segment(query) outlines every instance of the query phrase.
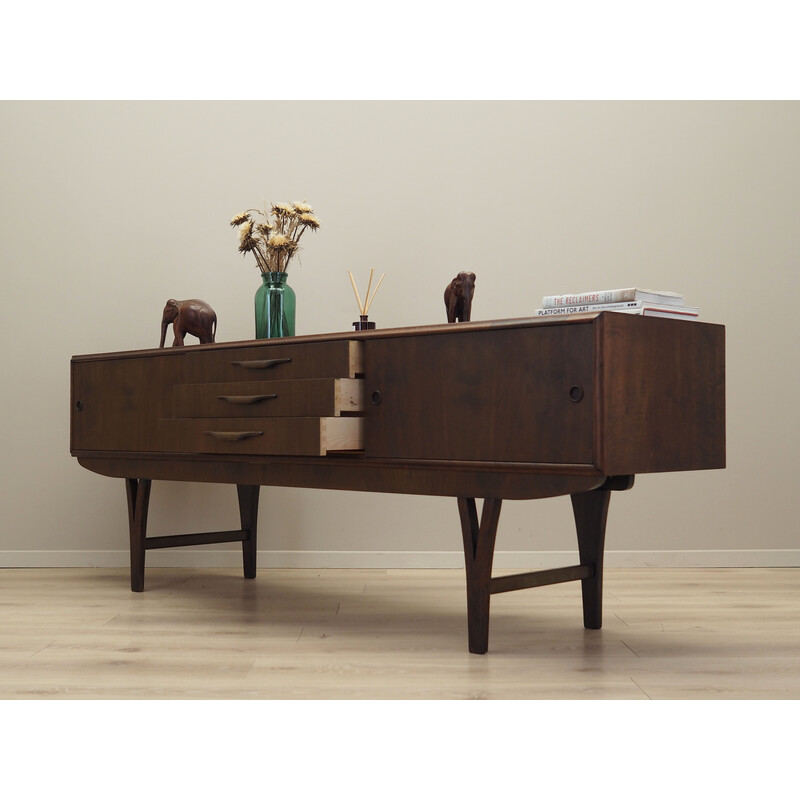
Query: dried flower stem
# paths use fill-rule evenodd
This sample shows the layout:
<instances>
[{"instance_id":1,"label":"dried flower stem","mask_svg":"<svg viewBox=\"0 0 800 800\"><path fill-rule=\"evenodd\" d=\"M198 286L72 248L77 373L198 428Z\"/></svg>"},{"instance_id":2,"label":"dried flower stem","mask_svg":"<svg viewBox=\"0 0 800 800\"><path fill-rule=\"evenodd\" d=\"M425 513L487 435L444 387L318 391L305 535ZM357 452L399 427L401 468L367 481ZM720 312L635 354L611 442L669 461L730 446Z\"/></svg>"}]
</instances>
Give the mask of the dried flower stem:
<instances>
[{"instance_id":1,"label":"dried flower stem","mask_svg":"<svg viewBox=\"0 0 800 800\"><path fill-rule=\"evenodd\" d=\"M244 253L252 251L261 272L285 272L294 254L300 249L299 241L306 229L316 230L321 226L309 204L303 203L273 203L268 211L265 204L265 210L250 209L235 216L230 223L234 227L242 226L239 250ZM253 214L259 214L266 221L254 227Z\"/></svg>"}]
</instances>

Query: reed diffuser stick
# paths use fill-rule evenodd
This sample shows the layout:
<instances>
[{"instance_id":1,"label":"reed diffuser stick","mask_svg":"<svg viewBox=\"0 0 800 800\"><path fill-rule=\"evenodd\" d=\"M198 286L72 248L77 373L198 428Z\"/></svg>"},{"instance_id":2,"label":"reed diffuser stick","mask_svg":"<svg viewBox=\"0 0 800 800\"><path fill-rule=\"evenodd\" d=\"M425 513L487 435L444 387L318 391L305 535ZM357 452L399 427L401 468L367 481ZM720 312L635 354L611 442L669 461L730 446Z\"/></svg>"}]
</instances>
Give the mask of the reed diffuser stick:
<instances>
[{"instance_id":1,"label":"reed diffuser stick","mask_svg":"<svg viewBox=\"0 0 800 800\"><path fill-rule=\"evenodd\" d=\"M362 316L366 314L365 308L362 305L360 297L352 274L348 268L348 272L354 293L358 303L359 311Z\"/></svg>"},{"instance_id":2,"label":"reed diffuser stick","mask_svg":"<svg viewBox=\"0 0 800 800\"><path fill-rule=\"evenodd\" d=\"M366 316L369 303L370 290L373 278L374 273L374 269L371 268L369 280L368 285L366 292L364 306L363 314Z\"/></svg>"},{"instance_id":3,"label":"reed diffuser stick","mask_svg":"<svg viewBox=\"0 0 800 800\"><path fill-rule=\"evenodd\" d=\"M368 298L365 308L364 314L366 315L379 289L382 282L385 277L385 273L383 273L373 293L371 298Z\"/></svg>"}]
</instances>

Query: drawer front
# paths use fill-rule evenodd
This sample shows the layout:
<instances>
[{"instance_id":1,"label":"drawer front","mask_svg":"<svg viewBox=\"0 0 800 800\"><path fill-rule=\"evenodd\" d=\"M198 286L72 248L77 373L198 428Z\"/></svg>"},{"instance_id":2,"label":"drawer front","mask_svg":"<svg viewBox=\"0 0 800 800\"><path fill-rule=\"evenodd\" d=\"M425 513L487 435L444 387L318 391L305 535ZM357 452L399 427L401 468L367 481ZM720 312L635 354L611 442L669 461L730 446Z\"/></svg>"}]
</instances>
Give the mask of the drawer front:
<instances>
[{"instance_id":1,"label":"drawer front","mask_svg":"<svg viewBox=\"0 0 800 800\"><path fill-rule=\"evenodd\" d=\"M331 418L297 417L291 418L243 419L239 418L189 419L163 420L161 424L164 437L176 452L204 454L237 454L299 456L321 456L331 452L359 450L363 448L363 419L356 417L335 417Z\"/></svg>"},{"instance_id":2,"label":"drawer front","mask_svg":"<svg viewBox=\"0 0 800 800\"><path fill-rule=\"evenodd\" d=\"M361 361L361 342L342 340L328 342L275 344L193 352L187 352L185 360L187 383L222 382L308 379L315 378L353 378L363 372Z\"/></svg>"},{"instance_id":3,"label":"drawer front","mask_svg":"<svg viewBox=\"0 0 800 800\"><path fill-rule=\"evenodd\" d=\"M363 380L346 378L275 381L251 381L205 384L187 384L175 386L173 392L175 418L210 417L318 417L339 416L343 413L354 413L363 411Z\"/></svg>"},{"instance_id":4,"label":"drawer front","mask_svg":"<svg viewBox=\"0 0 800 800\"><path fill-rule=\"evenodd\" d=\"M590 324L538 326L527 329L495 330L365 341L366 409L365 452L370 457L472 461L576 464L593 464L595 403L594 327Z\"/></svg>"}]
</instances>

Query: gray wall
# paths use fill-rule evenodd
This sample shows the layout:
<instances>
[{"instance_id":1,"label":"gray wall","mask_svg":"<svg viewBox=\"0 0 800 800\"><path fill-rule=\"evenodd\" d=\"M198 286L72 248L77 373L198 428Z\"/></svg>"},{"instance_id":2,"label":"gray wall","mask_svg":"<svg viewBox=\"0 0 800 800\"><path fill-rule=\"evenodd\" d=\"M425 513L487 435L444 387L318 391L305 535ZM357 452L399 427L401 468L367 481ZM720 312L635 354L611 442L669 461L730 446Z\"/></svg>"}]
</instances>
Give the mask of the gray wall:
<instances>
[{"instance_id":1,"label":"gray wall","mask_svg":"<svg viewBox=\"0 0 800 800\"><path fill-rule=\"evenodd\" d=\"M800 104L760 102L7 102L0 104L0 185L3 285L2 481L0 485L0 566L126 564L127 532L123 484L82 470L69 455L69 358L73 354L157 346L161 308L167 297L202 297L219 313L218 342L253 338L252 297L260 280L252 261L239 255L231 215L264 202L307 199L323 222L290 271L298 297L298 334L347 330L356 311L346 270L365 283L371 267L387 276L370 315L382 327L444 322L442 289L457 270L469 268L478 274L473 320L530 315L544 294L631 285L678 290L701 309L702 318L728 326L728 467L726 471L640 476L634 491L613 497L608 542L609 564L800 565L797 525L791 504L799 464L796 298L800 295ZM262 489L261 566L459 566L460 528L454 500L269 488ZM498 540L498 566L550 565L575 548L569 500L506 503ZM157 483L151 503L151 534L238 526L234 488ZM235 546L151 553L149 564L238 564Z\"/></svg>"}]
</instances>

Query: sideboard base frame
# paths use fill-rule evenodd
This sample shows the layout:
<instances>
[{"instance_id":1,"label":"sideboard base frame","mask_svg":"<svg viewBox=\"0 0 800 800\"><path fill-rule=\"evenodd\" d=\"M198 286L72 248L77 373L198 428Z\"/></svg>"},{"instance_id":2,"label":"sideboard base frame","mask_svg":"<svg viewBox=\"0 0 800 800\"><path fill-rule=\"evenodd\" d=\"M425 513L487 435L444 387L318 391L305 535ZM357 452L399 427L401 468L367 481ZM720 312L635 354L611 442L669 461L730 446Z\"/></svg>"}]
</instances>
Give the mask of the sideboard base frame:
<instances>
[{"instance_id":1,"label":"sideboard base frame","mask_svg":"<svg viewBox=\"0 0 800 800\"><path fill-rule=\"evenodd\" d=\"M598 630L602 625L602 580L605 530L611 491L628 490L633 484L635 476L614 476L593 490L571 494L579 548L580 564L492 578L492 566L502 498L484 498L479 522L475 497L458 497L457 502L461 523L466 567L468 642L469 653L484 654L488 651L490 596L494 594L577 580L581 580L584 627ZM146 536L152 480L148 478L125 478L130 536L130 578L132 592L144 592L146 550L241 541L244 579L255 579L257 570L257 528L260 486L236 484L242 529L234 531L204 532L151 537Z\"/></svg>"}]
</instances>

